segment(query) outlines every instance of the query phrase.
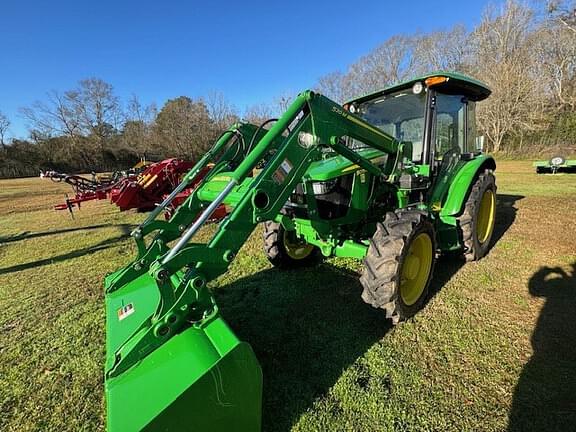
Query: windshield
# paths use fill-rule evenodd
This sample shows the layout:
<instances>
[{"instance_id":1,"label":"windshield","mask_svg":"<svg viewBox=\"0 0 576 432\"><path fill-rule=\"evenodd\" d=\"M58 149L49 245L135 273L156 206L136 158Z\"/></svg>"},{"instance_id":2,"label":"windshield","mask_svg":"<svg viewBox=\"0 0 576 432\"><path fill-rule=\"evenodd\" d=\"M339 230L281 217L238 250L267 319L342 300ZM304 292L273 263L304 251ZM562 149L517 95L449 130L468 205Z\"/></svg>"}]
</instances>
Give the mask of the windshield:
<instances>
[{"instance_id":1,"label":"windshield","mask_svg":"<svg viewBox=\"0 0 576 432\"><path fill-rule=\"evenodd\" d=\"M411 89L407 89L400 91L394 92L362 104L358 108L358 115L371 124L379 128L400 141L408 141L412 143L413 149L413 161L420 161L422 158L423 141L424 129L424 119L426 99L426 93L414 94Z\"/></svg>"}]
</instances>

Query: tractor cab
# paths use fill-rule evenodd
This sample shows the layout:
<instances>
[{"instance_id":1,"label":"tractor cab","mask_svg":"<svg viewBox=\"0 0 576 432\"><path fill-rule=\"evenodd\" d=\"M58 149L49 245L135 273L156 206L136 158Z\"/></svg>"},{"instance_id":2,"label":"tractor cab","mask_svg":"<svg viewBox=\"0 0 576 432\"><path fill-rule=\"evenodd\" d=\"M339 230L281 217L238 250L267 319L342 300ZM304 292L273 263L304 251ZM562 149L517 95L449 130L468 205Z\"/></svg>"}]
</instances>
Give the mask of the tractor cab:
<instances>
[{"instance_id":1,"label":"tractor cab","mask_svg":"<svg viewBox=\"0 0 576 432\"><path fill-rule=\"evenodd\" d=\"M438 72L410 80L351 101L345 105L347 109L393 137L398 141L412 143L412 163L422 165L431 165L433 172L441 165L441 161L449 155L457 157L477 153L476 137L475 103L490 96L490 90L482 83L469 77L455 73Z\"/></svg>"}]
</instances>

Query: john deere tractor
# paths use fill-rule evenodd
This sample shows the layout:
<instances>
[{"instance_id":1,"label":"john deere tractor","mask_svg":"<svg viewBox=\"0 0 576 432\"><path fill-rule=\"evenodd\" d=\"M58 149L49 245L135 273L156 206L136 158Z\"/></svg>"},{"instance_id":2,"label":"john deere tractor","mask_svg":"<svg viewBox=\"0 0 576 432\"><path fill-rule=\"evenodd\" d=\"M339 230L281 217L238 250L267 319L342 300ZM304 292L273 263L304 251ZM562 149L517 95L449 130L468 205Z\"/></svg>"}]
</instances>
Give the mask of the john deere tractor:
<instances>
[{"instance_id":1,"label":"john deere tractor","mask_svg":"<svg viewBox=\"0 0 576 432\"><path fill-rule=\"evenodd\" d=\"M260 431L262 372L250 345L238 339L221 315L208 283L224 273L257 225L263 224L265 254L274 266L285 269L317 264L322 257L353 257L365 263L360 277L364 300L397 323L414 315L424 304L438 253L453 251L463 253L467 260L476 260L487 254L494 228L496 206L495 161L476 149L475 105L490 95L490 90L479 81L459 74L441 72L423 76L340 105L313 91L304 91L269 129L245 123L232 125L187 175L181 185L132 233L139 255L128 266L106 277L107 349L105 381L108 431ZM212 167L199 185L168 221L156 218L172 199L208 167ZM222 203L231 210L205 242L193 242L194 237Z\"/></svg>"}]
</instances>

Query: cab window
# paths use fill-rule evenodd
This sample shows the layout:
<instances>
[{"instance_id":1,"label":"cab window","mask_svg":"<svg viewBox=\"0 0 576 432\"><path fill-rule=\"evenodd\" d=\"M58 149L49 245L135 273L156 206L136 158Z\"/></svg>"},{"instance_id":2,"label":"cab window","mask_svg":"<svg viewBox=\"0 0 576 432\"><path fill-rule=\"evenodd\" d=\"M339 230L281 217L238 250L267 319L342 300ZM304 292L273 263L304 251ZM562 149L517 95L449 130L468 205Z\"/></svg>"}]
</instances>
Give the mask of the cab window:
<instances>
[{"instance_id":1,"label":"cab window","mask_svg":"<svg viewBox=\"0 0 576 432\"><path fill-rule=\"evenodd\" d=\"M377 127L399 141L407 141L411 142L413 150L413 162L420 162L422 159L424 128L424 118L426 106L426 93L414 94L411 89L405 89L387 94L370 101L364 103L359 106L358 114L368 122Z\"/></svg>"},{"instance_id":2,"label":"cab window","mask_svg":"<svg viewBox=\"0 0 576 432\"><path fill-rule=\"evenodd\" d=\"M438 94L436 100L435 150L436 158L440 158L449 151L458 150L458 152L467 152L465 127L467 122L465 120L467 104L465 99L461 96Z\"/></svg>"}]
</instances>

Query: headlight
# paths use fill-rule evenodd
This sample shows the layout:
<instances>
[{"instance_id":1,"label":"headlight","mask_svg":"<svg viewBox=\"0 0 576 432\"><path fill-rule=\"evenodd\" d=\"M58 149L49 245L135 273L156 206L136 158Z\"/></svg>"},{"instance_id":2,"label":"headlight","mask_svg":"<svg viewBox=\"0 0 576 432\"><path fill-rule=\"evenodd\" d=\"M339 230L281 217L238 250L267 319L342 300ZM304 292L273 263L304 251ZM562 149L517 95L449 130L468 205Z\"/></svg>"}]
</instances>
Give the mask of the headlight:
<instances>
[{"instance_id":1,"label":"headlight","mask_svg":"<svg viewBox=\"0 0 576 432\"><path fill-rule=\"evenodd\" d=\"M317 144L318 140L318 137L308 132L300 132L298 135L298 141L301 146L305 148L308 148L312 146Z\"/></svg>"},{"instance_id":2,"label":"headlight","mask_svg":"<svg viewBox=\"0 0 576 432\"><path fill-rule=\"evenodd\" d=\"M413 85L412 89L413 93L417 95L421 93L423 90L423 86L422 82L417 82Z\"/></svg>"}]
</instances>

